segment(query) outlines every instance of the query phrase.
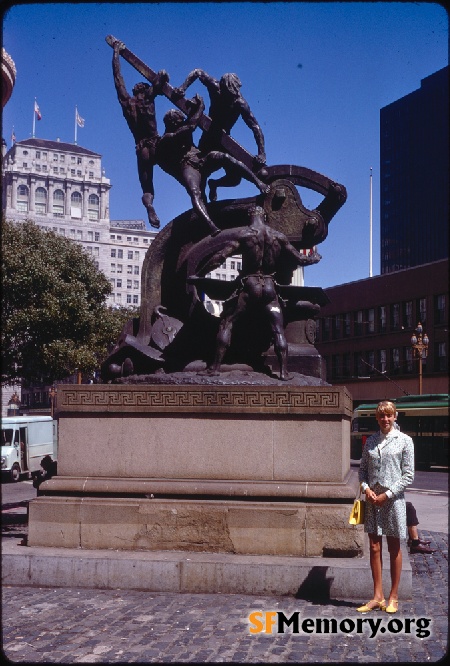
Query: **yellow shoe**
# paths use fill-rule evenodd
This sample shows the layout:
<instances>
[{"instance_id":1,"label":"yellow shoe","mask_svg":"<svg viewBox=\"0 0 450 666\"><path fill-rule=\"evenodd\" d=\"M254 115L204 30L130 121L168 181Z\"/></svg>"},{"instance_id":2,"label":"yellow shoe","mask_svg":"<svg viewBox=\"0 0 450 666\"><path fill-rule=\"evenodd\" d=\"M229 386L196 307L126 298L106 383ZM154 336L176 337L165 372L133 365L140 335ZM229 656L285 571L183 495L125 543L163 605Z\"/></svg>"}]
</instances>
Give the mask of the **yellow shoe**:
<instances>
[{"instance_id":1,"label":"yellow shoe","mask_svg":"<svg viewBox=\"0 0 450 666\"><path fill-rule=\"evenodd\" d=\"M376 610L380 610L384 611L386 608L385 598L380 601L373 599L365 604L357 608L357 612L366 613Z\"/></svg>"},{"instance_id":2,"label":"yellow shoe","mask_svg":"<svg viewBox=\"0 0 450 666\"><path fill-rule=\"evenodd\" d=\"M389 599L389 603L385 609L386 612L392 614L397 612L398 610L398 600L396 599Z\"/></svg>"}]
</instances>

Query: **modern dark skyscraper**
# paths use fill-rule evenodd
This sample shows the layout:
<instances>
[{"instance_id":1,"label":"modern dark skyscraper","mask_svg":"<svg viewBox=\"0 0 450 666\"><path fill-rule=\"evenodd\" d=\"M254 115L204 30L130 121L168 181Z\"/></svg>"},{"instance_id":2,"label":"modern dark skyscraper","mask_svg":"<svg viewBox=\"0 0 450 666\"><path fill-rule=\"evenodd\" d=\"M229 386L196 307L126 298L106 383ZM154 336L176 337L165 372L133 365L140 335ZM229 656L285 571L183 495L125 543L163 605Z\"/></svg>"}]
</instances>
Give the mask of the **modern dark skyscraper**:
<instances>
[{"instance_id":1,"label":"modern dark skyscraper","mask_svg":"<svg viewBox=\"0 0 450 666\"><path fill-rule=\"evenodd\" d=\"M448 243L449 209L449 71L448 66L422 80L419 89L381 109L380 114L380 200L381 274L387 273L443 259L449 256Z\"/></svg>"}]
</instances>

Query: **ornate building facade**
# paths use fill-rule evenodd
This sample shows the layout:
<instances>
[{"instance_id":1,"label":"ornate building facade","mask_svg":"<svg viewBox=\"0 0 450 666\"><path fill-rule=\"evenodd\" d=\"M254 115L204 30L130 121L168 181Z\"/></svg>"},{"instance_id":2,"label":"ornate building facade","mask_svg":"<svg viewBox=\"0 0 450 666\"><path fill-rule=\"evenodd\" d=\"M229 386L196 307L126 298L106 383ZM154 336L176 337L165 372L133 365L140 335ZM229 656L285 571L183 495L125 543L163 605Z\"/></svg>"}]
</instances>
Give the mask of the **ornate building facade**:
<instances>
[{"instance_id":1,"label":"ornate building facade","mask_svg":"<svg viewBox=\"0 0 450 666\"><path fill-rule=\"evenodd\" d=\"M6 219L16 222L33 221L42 228L53 231L79 243L92 257L96 265L110 280L112 287L109 304L119 306L140 306L141 267L147 249L157 233L147 230L143 220L110 220L109 196L111 185L102 168L101 155L75 144L32 138L15 143L3 158L3 214Z\"/></svg>"}]
</instances>

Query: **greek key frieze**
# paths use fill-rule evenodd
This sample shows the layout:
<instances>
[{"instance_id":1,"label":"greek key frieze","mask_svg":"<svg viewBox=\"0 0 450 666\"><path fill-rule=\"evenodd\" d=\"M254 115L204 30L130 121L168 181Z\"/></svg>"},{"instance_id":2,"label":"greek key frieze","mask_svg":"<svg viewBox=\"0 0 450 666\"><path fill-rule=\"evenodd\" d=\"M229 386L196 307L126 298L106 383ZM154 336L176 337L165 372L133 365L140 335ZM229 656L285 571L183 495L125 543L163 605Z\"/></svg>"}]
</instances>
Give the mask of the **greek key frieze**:
<instances>
[{"instance_id":1,"label":"greek key frieze","mask_svg":"<svg viewBox=\"0 0 450 666\"><path fill-rule=\"evenodd\" d=\"M133 412L164 412L241 413L284 413L288 414L299 413L323 414L332 413L344 413L351 414L352 405L350 396L344 387L318 387L303 389L303 387L280 387L272 388L247 386L241 387L232 386L228 387L170 386L145 387L141 386L92 385L60 387L58 394L58 411L62 413L69 412L91 413L106 412L112 413Z\"/></svg>"}]
</instances>

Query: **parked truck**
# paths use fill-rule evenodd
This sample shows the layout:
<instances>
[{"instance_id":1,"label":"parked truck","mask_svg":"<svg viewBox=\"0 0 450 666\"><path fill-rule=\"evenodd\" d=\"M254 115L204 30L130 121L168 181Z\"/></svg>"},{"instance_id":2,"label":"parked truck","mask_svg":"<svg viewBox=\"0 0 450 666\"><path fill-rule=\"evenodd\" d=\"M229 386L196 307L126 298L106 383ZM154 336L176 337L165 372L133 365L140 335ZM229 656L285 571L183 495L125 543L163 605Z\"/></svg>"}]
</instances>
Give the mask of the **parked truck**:
<instances>
[{"instance_id":1,"label":"parked truck","mask_svg":"<svg viewBox=\"0 0 450 666\"><path fill-rule=\"evenodd\" d=\"M57 462L57 422L50 416L14 416L3 418L1 424L1 466L2 476L7 476L14 482L18 482L22 474L33 476L41 470L40 463L44 456L49 455Z\"/></svg>"}]
</instances>

